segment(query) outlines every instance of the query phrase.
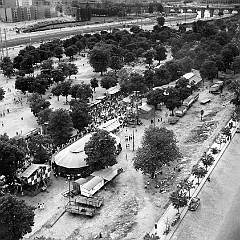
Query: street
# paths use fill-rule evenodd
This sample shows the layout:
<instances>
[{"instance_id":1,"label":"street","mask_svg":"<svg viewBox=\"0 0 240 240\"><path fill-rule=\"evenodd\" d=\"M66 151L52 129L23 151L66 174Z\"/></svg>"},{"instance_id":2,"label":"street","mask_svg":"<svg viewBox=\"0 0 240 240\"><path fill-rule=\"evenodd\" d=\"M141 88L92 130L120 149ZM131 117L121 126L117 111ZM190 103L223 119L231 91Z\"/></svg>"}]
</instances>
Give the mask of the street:
<instances>
[{"instance_id":1,"label":"street","mask_svg":"<svg viewBox=\"0 0 240 240\"><path fill-rule=\"evenodd\" d=\"M236 133L232 141L225 152L211 175L211 181L206 183L198 196L201 200L201 203L196 212L192 212L188 211L185 217L174 234L171 239L176 240L240 240L240 217L239 213L240 203L240 183L239 179L240 171L240 150L239 146L240 140L240 134Z\"/></svg>"}]
</instances>

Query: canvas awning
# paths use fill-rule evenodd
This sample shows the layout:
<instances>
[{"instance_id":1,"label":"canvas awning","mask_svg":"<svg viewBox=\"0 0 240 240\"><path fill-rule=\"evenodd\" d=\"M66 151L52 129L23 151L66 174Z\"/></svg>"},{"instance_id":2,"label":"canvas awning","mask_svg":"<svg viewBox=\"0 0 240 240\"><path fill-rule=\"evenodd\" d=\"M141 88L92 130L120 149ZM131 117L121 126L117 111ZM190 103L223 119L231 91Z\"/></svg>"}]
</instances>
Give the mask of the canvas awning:
<instances>
[{"instance_id":1,"label":"canvas awning","mask_svg":"<svg viewBox=\"0 0 240 240\"><path fill-rule=\"evenodd\" d=\"M108 168L101 170L93 172L91 175L94 176L102 177L104 180L111 181L117 174L117 168L115 167L108 167Z\"/></svg>"},{"instance_id":2,"label":"canvas awning","mask_svg":"<svg viewBox=\"0 0 240 240\"><path fill-rule=\"evenodd\" d=\"M154 107L154 106L146 104L145 104L141 106L140 105L140 109L146 111L147 112L151 111Z\"/></svg>"},{"instance_id":3,"label":"canvas awning","mask_svg":"<svg viewBox=\"0 0 240 240\"><path fill-rule=\"evenodd\" d=\"M118 119L113 119L111 120L110 120L103 124L98 127L100 129L105 130L111 132L115 130L119 127L120 127L120 123L119 123Z\"/></svg>"},{"instance_id":4,"label":"canvas awning","mask_svg":"<svg viewBox=\"0 0 240 240\"><path fill-rule=\"evenodd\" d=\"M82 185L81 188L83 188L89 191L92 189L98 184L104 180L100 177L96 176L89 181Z\"/></svg>"},{"instance_id":5,"label":"canvas awning","mask_svg":"<svg viewBox=\"0 0 240 240\"><path fill-rule=\"evenodd\" d=\"M120 87L119 84L113 87L108 89L106 92L107 95L113 95L120 91Z\"/></svg>"},{"instance_id":6,"label":"canvas awning","mask_svg":"<svg viewBox=\"0 0 240 240\"><path fill-rule=\"evenodd\" d=\"M41 167L47 167L47 165L41 164L33 164L29 166L21 175L21 177L26 177L26 178L30 177L33 173Z\"/></svg>"}]
</instances>

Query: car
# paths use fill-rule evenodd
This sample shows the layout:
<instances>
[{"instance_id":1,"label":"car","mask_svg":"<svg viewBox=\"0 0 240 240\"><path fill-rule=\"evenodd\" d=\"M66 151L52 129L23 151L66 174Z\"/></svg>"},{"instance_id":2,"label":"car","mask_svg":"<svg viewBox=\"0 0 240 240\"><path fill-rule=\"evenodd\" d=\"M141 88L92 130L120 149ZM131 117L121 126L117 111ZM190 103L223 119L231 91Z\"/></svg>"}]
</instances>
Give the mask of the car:
<instances>
[{"instance_id":1,"label":"car","mask_svg":"<svg viewBox=\"0 0 240 240\"><path fill-rule=\"evenodd\" d=\"M200 198L194 197L192 198L191 198L190 202L189 200L188 209L191 211L196 211L200 204Z\"/></svg>"},{"instance_id":2,"label":"car","mask_svg":"<svg viewBox=\"0 0 240 240\"><path fill-rule=\"evenodd\" d=\"M236 130L236 133L240 133L240 126L238 126Z\"/></svg>"},{"instance_id":3,"label":"car","mask_svg":"<svg viewBox=\"0 0 240 240\"><path fill-rule=\"evenodd\" d=\"M169 124L173 124L177 123L180 118L181 117L177 117L173 116L171 117L169 117L168 122Z\"/></svg>"}]
</instances>

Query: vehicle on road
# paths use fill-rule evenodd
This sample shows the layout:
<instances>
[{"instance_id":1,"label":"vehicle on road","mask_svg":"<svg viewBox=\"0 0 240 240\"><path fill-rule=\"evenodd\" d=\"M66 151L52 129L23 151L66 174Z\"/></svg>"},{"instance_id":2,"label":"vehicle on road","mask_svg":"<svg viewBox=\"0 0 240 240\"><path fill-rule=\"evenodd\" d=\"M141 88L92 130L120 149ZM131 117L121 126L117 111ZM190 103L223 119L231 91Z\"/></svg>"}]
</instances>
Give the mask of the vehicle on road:
<instances>
[{"instance_id":1,"label":"vehicle on road","mask_svg":"<svg viewBox=\"0 0 240 240\"><path fill-rule=\"evenodd\" d=\"M177 117L181 117L185 115L187 111L187 107L185 106L181 106L183 107L179 107L175 112L175 114Z\"/></svg>"},{"instance_id":2,"label":"vehicle on road","mask_svg":"<svg viewBox=\"0 0 240 240\"><path fill-rule=\"evenodd\" d=\"M197 92L192 94L190 96L184 100L182 105L187 107L189 109L192 105L193 103L197 101L199 97L199 93Z\"/></svg>"},{"instance_id":3,"label":"vehicle on road","mask_svg":"<svg viewBox=\"0 0 240 240\"><path fill-rule=\"evenodd\" d=\"M240 133L240 126L238 126L236 130L236 133Z\"/></svg>"},{"instance_id":4,"label":"vehicle on road","mask_svg":"<svg viewBox=\"0 0 240 240\"><path fill-rule=\"evenodd\" d=\"M188 209L191 211L196 211L200 204L200 198L194 197L192 198L191 198L190 202L189 200Z\"/></svg>"},{"instance_id":5,"label":"vehicle on road","mask_svg":"<svg viewBox=\"0 0 240 240\"><path fill-rule=\"evenodd\" d=\"M180 118L175 116L171 116L173 117L169 117L168 122L168 123L173 124L177 123Z\"/></svg>"}]
</instances>

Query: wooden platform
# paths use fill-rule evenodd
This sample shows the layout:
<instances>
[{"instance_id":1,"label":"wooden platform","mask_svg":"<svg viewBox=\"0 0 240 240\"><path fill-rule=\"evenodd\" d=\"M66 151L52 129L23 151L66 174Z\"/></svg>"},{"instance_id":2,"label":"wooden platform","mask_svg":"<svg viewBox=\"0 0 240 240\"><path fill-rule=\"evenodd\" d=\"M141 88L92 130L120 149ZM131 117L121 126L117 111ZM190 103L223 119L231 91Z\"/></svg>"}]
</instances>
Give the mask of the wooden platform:
<instances>
[{"instance_id":1,"label":"wooden platform","mask_svg":"<svg viewBox=\"0 0 240 240\"><path fill-rule=\"evenodd\" d=\"M78 204L90 206L98 208L101 207L102 203L103 205L103 198L99 197L90 197L80 196L76 198L75 203Z\"/></svg>"}]
</instances>

